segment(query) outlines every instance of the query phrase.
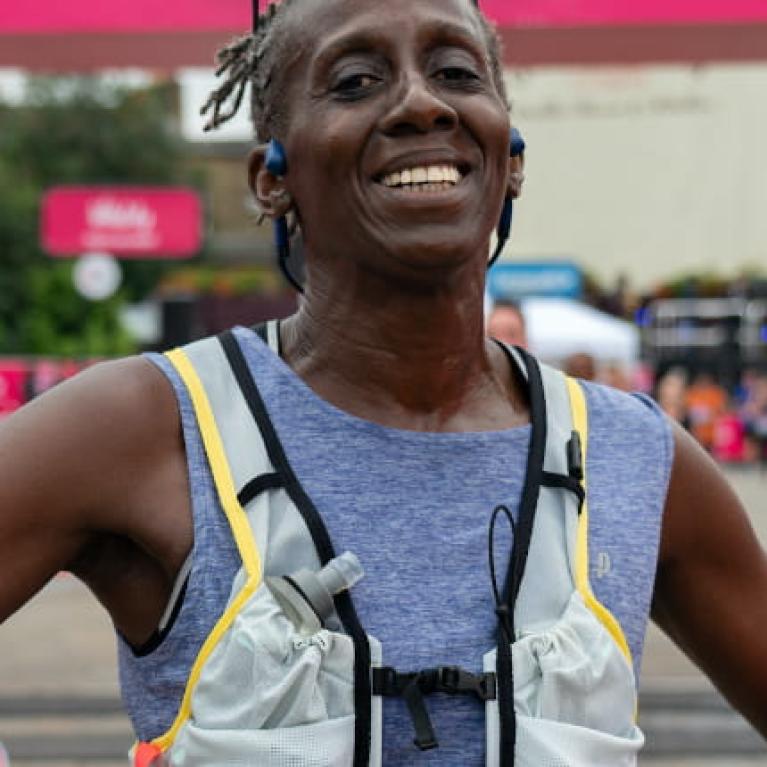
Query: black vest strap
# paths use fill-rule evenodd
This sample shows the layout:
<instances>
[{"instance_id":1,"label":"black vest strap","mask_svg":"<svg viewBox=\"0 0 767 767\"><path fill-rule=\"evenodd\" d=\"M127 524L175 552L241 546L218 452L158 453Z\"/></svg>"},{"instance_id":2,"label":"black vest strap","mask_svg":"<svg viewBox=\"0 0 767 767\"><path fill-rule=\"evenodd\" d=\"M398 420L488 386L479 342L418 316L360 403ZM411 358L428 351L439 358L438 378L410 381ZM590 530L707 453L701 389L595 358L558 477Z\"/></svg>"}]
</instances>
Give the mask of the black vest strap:
<instances>
[{"instance_id":1,"label":"black vest strap","mask_svg":"<svg viewBox=\"0 0 767 767\"><path fill-rule=\"evenodd\" d=\"M284 486L283 480L279 473L274 472L258 476L252 479L239 491L237 496L239 504L244 507L257 496L262 492L266 490L279 488Z\"/></svg>"},{"instance_id":2,"label":"black vest strap","mask_svg":"<svg viewBox=\"0 0 767 767\"><path fill-rule=\"evenodd\" d=\"M252 331L258 335L265 344L268 343L267 327L267 323L260 323L251 327Z\"/></svg>"},{"instance_id":3,"label":"black vest strap","mask_svg":"<svg viewBox=\"0 0 767 767\"><path fill-rule=\"evenodd\" d=\"M585 497L585 491L580 481L572 476L558 474L545 471L542 474L542 479L541 484L545 487L565 489L575 494L579 502L578 509L580 513Z\"/></svg>"},{"instance_id":4,"label":"black vest strap","mask_svg":"<svg viewBox=\"0 0 767 767\"><path fill-rule=\"evenodd\" d=\"M511 558L503 592L503 602L496 607L500 620L497 635L497 694L500 724L500 744L499 767L514 767L517 729L514 702L514 681L511 644L514 640L514 607L523 578L531 541L539 495L544 476L543 470L547 433L546 408L543 384L540 369L536 360L522 349L517 349L526 368L528 386L532 432L528 450L526 477L522 493L518 518L515 529ZM515 370L517 363L510 351L503 346Z\"/></svg>"},{"instance_id":5,"label":"black vest strap","mask_svg":"<svg viewBox=\"0 0 767 767\"><path fill-rule=\"evenodd\" d=\"M251 330L260 337L264 344L269 345L269 338L268 327L269 323L264 322L251 326ZM278 356L282 356L280 333L279 329L280 327L280 320L273 320L276 324L277 328L276 340L277 344L277 352Z\"/></svg>"},{"instance_id":6,"label":"black vest strap","mask_svg":"<svg viewBox=\"0 0 767 767\"><path fill-rule=\"evenodd\" d=\"M516 531L511 565L507 574L505 592L508 604L513 605L516 601L523 578L530 546L539 496L544 473L543 469L547 435L547 416L543 384L540 369L536 359L520 348L519 351L527 368L532 432L528 450L528 456L525 482L523 488Z\"/></svg>"}]
</instances>

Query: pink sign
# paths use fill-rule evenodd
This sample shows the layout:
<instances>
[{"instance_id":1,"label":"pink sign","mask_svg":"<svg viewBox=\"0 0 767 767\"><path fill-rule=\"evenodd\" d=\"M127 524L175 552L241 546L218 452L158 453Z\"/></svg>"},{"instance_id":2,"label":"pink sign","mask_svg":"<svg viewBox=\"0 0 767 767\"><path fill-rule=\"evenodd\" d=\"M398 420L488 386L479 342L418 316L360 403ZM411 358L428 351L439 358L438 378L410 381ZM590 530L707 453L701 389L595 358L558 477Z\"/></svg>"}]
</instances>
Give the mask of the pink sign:
<instances>
[{"instance_id":1,"label":"pink sign","mask_svg":"<svg viewBox=\"0 0 767 767\"><path fill-rule=\"evenodd\" d=\"M0 362L0 416L10 414L21 406L26 400L25 384L27 375L27 367L23 361L3 358Z\"/></svg>"},{"instance_id":2,"label":"pink sign","mask_svg":"<svg viewBox=\"0 0 767 767\"><path fill-rule=\"evenodd\" d=\"M551 27L618 26L683 24L687 25L767 22L767 2L763 0L644 0L640 2L628 0L500 0L480 0L480 5L486 14L502 26L521 27Z\"/></svg>"},{"instance_id":3,"label":"pink sign","mask_svg":"<svg viewBox=\"0 0 767 767\"><path fill-rule=\"evenodd\" d=\"M139 0L117 3L112 0L37 0L31 3L0 2L0 33L49 33L90 32L99 33L118 32L198 31L246 29L250 24L250 0Z\"/></svg>"},{"instance_id":4,"label":"pink sign","mask_svg":"<svg viewBox=\"0 0 767 767\"><path fill-rule=\"evenodd\" d=\"M185 258L195 255L201 247L202 215L200 199L194 191L184 188L162 187L95 187L63 186L50 189L43 198L41 212L41 240L43 249L53 256L75 256L88 252L105 252L124 257L148 258L157 257Z\"/></svg>"},{"instance_id":5,"label":"pink sign","mask_svg":"<svg viewBox=\"0 0 767 767\"><path fill-rule=\"evenodd\" d=\"M0 2L0 34L91 32L96 33L121 32L171 32L248 30L251 24L249 0L132 0L128 3L116 3L111 0L37 0L33 2ZM767 22L767 2L763 0L643 0L639 2L628 0L479 0L484 12L501 25L515 27L555 27L666 24L712 24ZM268 0L259 0L263 7Z\"/></svg>"}]
</instances>

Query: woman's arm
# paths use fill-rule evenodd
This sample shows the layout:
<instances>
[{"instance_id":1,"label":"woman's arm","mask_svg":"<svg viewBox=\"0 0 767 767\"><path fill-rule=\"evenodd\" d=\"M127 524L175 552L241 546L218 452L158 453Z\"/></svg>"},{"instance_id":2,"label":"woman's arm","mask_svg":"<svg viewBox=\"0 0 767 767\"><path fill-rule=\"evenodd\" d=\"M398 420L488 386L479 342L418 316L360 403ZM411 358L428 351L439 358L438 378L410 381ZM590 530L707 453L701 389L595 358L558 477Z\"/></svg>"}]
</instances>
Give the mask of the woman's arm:
<instances>
[{"instance_id":1,"label":"woman's arm","mask_svg":"<svg viewBox=\"0 0 767 767\"><path fill-rule=\"evenodd\" d=\"M675 456L664 517L659 565L653 601L653 616L656 622L709 677L729 700L767 738L767 558L739 500L712 459L685 431L675 425Z\"/></svg>"}]
</instances>

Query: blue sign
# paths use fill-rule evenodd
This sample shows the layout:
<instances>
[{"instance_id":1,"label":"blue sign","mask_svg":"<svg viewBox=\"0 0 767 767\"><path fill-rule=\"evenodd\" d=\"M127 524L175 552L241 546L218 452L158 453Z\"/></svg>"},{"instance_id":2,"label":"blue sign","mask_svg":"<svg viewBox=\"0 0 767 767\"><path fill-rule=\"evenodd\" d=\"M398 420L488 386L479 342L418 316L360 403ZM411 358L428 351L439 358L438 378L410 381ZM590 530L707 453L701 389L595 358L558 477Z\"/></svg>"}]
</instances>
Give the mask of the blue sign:
<instances>
[{"instance_id":1,"label":"blue sign","mask_svg":"<svg viewBox=\"0 0 767 767\"><path fill-rule=\"evenodd\" d=\"M494 300L502 299L515 300L535 297L580 298L583 291L583 276L581 271L573 262L555 262L504 263L495 265L489 272L487 285L488 291Z\"/></svg>"}]
</instances>

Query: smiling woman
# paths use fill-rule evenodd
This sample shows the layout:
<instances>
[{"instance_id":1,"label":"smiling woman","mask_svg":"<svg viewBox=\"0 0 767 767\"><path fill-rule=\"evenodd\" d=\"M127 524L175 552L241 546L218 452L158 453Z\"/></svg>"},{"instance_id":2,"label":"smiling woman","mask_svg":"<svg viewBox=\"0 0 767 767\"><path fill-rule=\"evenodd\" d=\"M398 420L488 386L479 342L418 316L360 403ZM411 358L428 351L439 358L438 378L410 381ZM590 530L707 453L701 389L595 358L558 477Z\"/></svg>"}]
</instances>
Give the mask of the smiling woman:
<instances>
[{"instance_id":1,"label":"smiling woman","mask_svg":"<svg viewBox=\"0 0 767 767\"><path fill-rule=\"evenodd\" d=\"M494 32L469 0L287 0L221 53L224 82L211 101L213 126L239 108L249 84L258 144L249 161L250 186L265 215L275 220L281 254L288 249L290 215L301 229L306 261L305 291L296 315L254 328L239 328L171 352L99 365L0 424L0 557L7 575L0 584L0 618L14 611L62 567L80 576L108 609L118 631L122 693L138 737L135 765L245 764L272 767L361 767L382 765L620 767L634 766L644 738L635 721L637 678L649 611L764 733L767 693L767 564L737 500L708 458L647 399L571 379L484 335L483 294L491 236L520 190L522 155L512 136Z\"/></svg>"}]
</instances>

